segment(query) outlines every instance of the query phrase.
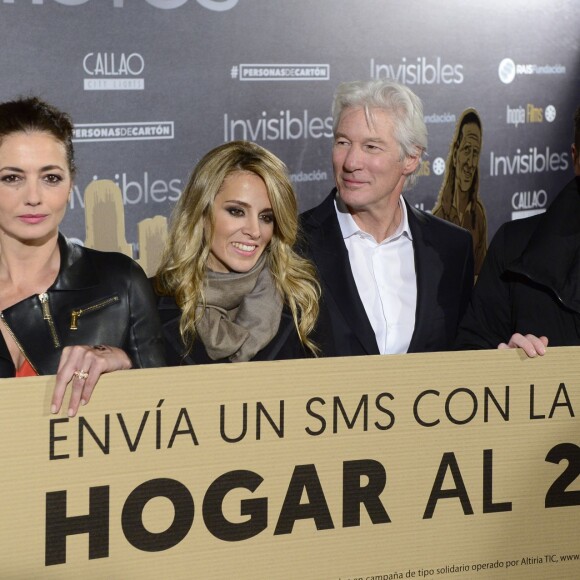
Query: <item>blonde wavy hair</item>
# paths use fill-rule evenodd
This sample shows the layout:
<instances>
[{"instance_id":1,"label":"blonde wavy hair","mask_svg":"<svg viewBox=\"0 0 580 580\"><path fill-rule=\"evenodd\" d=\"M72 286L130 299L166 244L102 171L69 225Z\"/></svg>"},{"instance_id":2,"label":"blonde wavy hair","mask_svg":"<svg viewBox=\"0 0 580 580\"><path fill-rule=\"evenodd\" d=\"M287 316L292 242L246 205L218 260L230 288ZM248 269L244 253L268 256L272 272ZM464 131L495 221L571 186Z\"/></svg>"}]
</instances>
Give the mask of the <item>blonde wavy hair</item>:
<instances>
[{"instance_id":1,"label":"blonde wavy hair","mask_svg":"<svg viewBox=\"0 0 580 580\"><path fill-rule=\"evenodd\" d=\"M260 177L266 186L274 217L274 233L266 251L267 263L277 288L291 312L301 343L314 354L318 355L318 347L309 337L313 330L319 313L320 286L312 263L298 255L294 250L298 235L298 209L296 197L284 163L268 150L252 142L234 141L217 147L206 154L195 168L173 212L169 234L162 261L155 278L155 285L158 295L172 295L181 309L180 333L189 352L196 338L196 324L200 315L197 305L205 305L204 284L214 231L214 201L227 177L235 172L250 172Z\"/></svg>"}]
</instances>

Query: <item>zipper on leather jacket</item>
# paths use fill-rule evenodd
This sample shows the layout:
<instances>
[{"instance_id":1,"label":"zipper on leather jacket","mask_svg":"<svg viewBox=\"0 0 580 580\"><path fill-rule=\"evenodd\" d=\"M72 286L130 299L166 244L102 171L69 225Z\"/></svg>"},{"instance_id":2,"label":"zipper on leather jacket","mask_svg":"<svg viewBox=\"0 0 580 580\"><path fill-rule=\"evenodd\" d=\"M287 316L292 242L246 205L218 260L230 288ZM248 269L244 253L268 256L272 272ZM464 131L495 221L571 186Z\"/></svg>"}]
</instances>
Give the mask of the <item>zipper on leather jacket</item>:
<instances>
[{"instance_id":1,"label":"zipper on leather jacket","mask_svg":"<svg viewBox=\"0 0 580 580\"><path fill-rule=\"evenodd\" d=\"M78 319L83 315L100 309L113 303L119 302L119 296L114 296L99 303L83 308L76 309L71 312L70 330L78 330Z\"/></svg>"},{"instance_id":2,"label":"zipper on leather jacket","mask_svg":"<svg viewBox=\"0 0 580 580\"><path fill-rule=\"evenodd\" d=\"M8 324L2 312L0 312L0 318L8 332L22 354L28 361L30 365L37 375L39 374L36 368L26 353L20 342L17 338Z\"/></svg>"},{"instance_id":3,"label":"zipper on leather jacket","mask_svg":"<svg viewBox=\"0 0 580 580\"><path fill-rule=\"evenodd\" d=\"M41 303L42 311L44 320L47 321L52 338L55 349L60 347L60 343L52 315L50 310L49 297L46 292L38 295L39 299Z\"/></svg>"}]
</instances>

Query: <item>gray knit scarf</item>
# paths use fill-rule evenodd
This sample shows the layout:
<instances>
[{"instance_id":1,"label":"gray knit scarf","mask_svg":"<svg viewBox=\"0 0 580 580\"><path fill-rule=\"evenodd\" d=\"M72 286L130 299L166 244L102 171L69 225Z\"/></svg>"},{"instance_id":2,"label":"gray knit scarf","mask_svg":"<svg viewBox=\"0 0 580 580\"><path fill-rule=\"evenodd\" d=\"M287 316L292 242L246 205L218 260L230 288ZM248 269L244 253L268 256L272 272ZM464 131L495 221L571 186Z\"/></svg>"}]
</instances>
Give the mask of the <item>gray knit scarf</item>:
<instances>
[{"instance_id":1,"label":"gray knit scarf","mask_svg":"<svg viewBox=\"0 0 580 580\"><path fill-rule=\"evenodd\" d=\"M266 256L264 252L256 264L250 271L242 273L223 273L208 271L204 287L206 303L202 316L196 326L197 333L204 345L208 355L213 361L227 358L233 362L249 361L275 337L279 327L283 304L282 298L276 288L269 269L266 265Z\"/></svg>"}]
</instances>

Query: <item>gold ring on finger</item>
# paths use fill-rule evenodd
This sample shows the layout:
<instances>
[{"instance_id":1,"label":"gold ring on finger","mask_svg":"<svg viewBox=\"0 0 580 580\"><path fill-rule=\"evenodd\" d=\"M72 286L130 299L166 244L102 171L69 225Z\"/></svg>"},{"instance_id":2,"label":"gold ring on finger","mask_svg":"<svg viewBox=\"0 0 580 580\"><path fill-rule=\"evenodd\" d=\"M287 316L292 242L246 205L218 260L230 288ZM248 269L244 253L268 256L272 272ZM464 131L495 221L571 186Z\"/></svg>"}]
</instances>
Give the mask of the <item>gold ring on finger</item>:
<instances>
[{"instance_id":1,"label":"gold ring on finger","mask_svg":"<svg viewBox=\"0 0 580 580\"><path fill-rule=\"evenodd\" d=\"M74 370L73 376L78 378L79 379L84 381L85 380L88 378L89 374L87 371L83 370L76 370L75 372Z\"/></svg>"}]
</instances>

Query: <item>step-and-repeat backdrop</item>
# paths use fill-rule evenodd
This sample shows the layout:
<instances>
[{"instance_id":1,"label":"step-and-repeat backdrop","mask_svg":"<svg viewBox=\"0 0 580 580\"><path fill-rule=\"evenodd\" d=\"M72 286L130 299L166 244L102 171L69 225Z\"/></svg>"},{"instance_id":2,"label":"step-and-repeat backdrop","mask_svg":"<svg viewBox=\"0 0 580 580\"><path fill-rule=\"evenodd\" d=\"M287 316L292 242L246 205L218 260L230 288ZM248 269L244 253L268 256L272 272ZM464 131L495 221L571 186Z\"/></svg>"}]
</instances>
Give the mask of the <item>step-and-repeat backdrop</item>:
<instances>
[{"instance_id":1,"label":"step-and-repeat backdrop","mask_svg":"<svg viewBox=\"0 0 580 580\"><path fill-rule=\"evenodd\" d=\"M72 114L76 127L76 150L80 169L63 230L69 236L85 240L84 190L95 179L111 179L120 186L125 206L127 241L137 241L137 222L158 215L168 216L195 163L210 149L231 139L250 139L270 149L287 163L303 210L320 202L334 185L330 159L332 139L330 107L333 92L340 82L359 79L393 78L408 85L423 99L430 142L418 185L406 195L412 203L432 211L443 181L449 149L458 120L468 107L477 109L484 130L479 165L479 196L486 210L489 239L502 222L543 210L573 174L570 147L573 137L572 116L580 101L580 11L575 0L490 0L486 2L411 0L402 3L391 0L160 0L0 0L0 36L2 40L0 100L36 93Z\"/></svg>"}]
</instances>

